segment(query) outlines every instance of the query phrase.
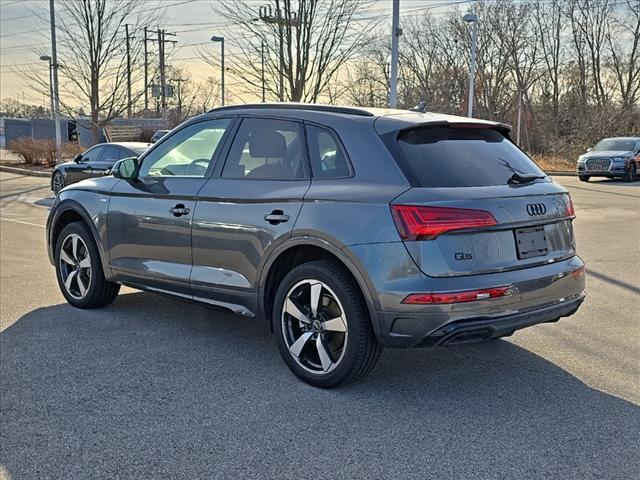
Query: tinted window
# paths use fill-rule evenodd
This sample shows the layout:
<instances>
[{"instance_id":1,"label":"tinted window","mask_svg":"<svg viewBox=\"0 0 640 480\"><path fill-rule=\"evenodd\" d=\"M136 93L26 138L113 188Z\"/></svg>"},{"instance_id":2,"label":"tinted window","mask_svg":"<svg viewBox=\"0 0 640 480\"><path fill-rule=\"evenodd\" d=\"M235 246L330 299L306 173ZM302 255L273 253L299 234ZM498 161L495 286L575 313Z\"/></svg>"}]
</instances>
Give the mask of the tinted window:
<instances>
[{"instance_id":1,"label":"tinted window","mask_svg":"<svg viewBox=\"0 0 640 480\"><path fill-rule=\"evenodd\" d=\"M604 139L595 146L593 150L596 151L633 151L635 142L633 140L613 139Z\"/></svg>"},{"instance_id":2,"label":"tinted window","mask_svg":"<svg viewBox=\"0 0 640 480\"><path fill-rule=\"evenodd\" d=\"M286 180L304 178L303 163L303 136L300 125L295 122L267 119L244 119L235 137L222 172L222 176L228 178L244 178Z\"/></svg>"},{"instance_id":3,"label":"tinted window","mask_svg":"<svg viewBox=\"0 0 640 480\"><path fill-rule=\"evenodd\" d=\"M313 126L307 126L307 134L312 170L314 178L328 178L345 177L350 175L350 171L344 150L342 148L340 143L334 134L328 130Z\"/></svg>"},{"instance_id":4,"label":"tinted window","mask_svg":"<svg viewBox=\"0 0 640 480\"><path fill-rule=\"evenodd\" d=\"M99 161L110 163L114 163L120 159L120 148L113 146L105 147L104 152Z\"/></svg>"},{"instance_id":5,"label":"tinted window","mask_svg":"<svg viewBox=\"0 0 640 480\"><path fill-rule=\"evenodd\" d=\"M187 176L200 177L204 176L223 135L231 120L227 119L218 119L193 124L177 132L161 144L147 156L143 159L140 172L140 176Z\"/></svg>"},{"instance_id":6,"label":"tinted window","mask_svg":"<svg viewBox=\"0 0 640 480\"><path fill-rule=\"evenodd\" d=\"M105 147L100 146L96 146L83 153L82 162L84 163L97 161L102 153Z\"/></svg>"},{"instance_id":7,"label":"tinted window","mask_svg":"<svg viewBox=\"0 0 640 480\"><path fill-rule=\"evenodd\" d=\"M460 187L505 185L514 173L545 176L534 162L498 131L492 129L439 127L421 127L402 132L399 136L397 143L402 153L401 166L408 171L408 175L416 179L421 187Z\"/></svg>"}]
</instances>

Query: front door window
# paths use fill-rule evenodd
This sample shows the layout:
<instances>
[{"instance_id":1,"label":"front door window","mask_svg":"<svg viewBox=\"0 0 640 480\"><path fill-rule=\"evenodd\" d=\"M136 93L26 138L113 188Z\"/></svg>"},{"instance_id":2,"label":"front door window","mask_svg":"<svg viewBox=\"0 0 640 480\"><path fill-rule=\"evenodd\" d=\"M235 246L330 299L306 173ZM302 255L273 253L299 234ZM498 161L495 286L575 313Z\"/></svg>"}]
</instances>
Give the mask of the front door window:
<instances>
[{"instance_id":1,"label":"front door window","mask_svg":"<svg viewBox=\"0 0 640 480\"><path fill-rule=\"evenodd\" d=\"M182 129L160 144L143 159L140 173L140 177L170 177L174 176L187 177L204 177L225 132L232 119L217 119L197 123Z\"/></svg>"}]
</instances>

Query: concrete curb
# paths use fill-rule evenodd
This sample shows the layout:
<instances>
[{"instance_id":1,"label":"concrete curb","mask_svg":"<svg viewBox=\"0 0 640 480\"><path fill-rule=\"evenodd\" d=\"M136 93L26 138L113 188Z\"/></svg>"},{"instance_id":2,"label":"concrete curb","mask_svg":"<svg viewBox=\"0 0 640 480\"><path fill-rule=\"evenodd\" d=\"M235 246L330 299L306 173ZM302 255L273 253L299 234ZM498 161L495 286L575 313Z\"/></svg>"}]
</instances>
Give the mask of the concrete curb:
<instances>
[{"instance_id":1,"label":"concrete curb","mask_svg":"<svg viewBox=\"0 0 640 480\"><path fill-rule=\"evenodd\" d=\"M577 176L577 174L576 172L568 171L560 171L556 172L550 171L552 172L546 171L545 173L550 176Z\"/></svg>"},{"instance_id":2,"label":"concrete curb","mask_svg":"<svg viewBox=\"0 0 640 480\"><path fill-rule=\"evenodd\" d=\"M17 174L29 176L42 177L48 177L52 176L50 171L36 171L28 169L16 167L12 167L4 165L0 165L0 171Z\"/></svg>"}]
</instances>

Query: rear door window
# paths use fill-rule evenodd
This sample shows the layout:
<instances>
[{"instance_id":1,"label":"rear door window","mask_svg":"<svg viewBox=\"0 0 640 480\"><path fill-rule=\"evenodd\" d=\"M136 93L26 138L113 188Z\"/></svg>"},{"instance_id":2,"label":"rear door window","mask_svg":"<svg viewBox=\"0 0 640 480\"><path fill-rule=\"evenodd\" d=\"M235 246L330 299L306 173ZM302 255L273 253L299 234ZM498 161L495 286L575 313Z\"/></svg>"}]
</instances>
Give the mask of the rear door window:
<instances>
[{"instance_id":1,"label":"rear door window","mask_svg":"<svg viewBox=\"0 0 640 480\"><path fill-rule=\"evenodd\" d=\"M436 126L425 126L400 132L396 140L385 139L387 143L394 141L395 145L389 146L401 167L412 181L423 187L466 187L506 185L513 174L544 176L544 174L534 162L501 133L491 128Z\"/></svg>"},{"instance_id":2,"label":"rear door window","mask_svg":"<svg viewBox=\"0 0 640 480\"><path fill-rule=\"evenodd\" d=\"M111 163L112 164L116 162L116 161L120 159L120 148L113 146L105 147L104 153L100 159L101 162Z\"/></svg>"},{"instance_id":3,"label":"rear door window","mask_svg":"<svg viewBox=\"0 0 640 480\"><path fill-rule=\"evenodd\" d=\"M242 178L264 180L289 180L305 178L304 165L304 137L301 124L295 122L271 119L246 118L242 122L236 134L228 154L222 173L222 178Z\"/></svg>"}]
</instances>

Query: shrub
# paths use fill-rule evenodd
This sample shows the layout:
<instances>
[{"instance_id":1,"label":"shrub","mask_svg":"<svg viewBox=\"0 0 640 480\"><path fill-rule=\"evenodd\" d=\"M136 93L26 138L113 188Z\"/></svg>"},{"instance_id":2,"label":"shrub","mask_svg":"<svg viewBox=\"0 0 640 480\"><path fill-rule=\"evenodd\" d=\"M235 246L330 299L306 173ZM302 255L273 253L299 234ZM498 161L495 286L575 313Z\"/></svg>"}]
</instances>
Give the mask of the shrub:
<instances>
[{"instance_id":1,"label":"shrub","mask_svg":"<svg viewBox=\"0 0 640 480\"><path fill-rule=\"evenodd\" d=\"M8 149L19 156L28 165L41 165L45 167L53 167L56 163L55 159L56 149L55 141L48 139L34 139L27 137L23 137L9 142ZM61 149L62 159L67 160L73 158L77 153L81 153L84 149L76 143L67 142L62 144Z\"/></svg>"}]
</instances>

